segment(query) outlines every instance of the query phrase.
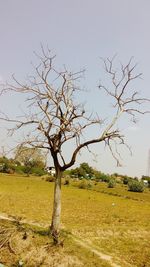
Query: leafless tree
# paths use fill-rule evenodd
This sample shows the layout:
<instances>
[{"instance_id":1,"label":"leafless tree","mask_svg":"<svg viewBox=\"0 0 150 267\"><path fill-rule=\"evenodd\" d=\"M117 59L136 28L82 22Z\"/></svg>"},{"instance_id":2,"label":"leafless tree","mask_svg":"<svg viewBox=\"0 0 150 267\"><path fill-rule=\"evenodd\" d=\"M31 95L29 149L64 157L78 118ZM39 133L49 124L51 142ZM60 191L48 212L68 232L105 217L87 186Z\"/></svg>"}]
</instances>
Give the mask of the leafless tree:
<instances>
[{"instance_id":1,"label":"leafless tree","mask_svg":"<svg viewBox=\"0 0 150 267\"><path fill-rule=\"evenodd\" d=\"M2 113L0 119L14 124L11 129L12 133L20 130L28 126L29 132L23 141L23 145L27 144L32 147L46 149L51 153L56 171L56 175L54 193L54 201L52 219L50 230L56 244L58 243L59 235L61 208L61 178L64 171L75 164L78 153L84 148L89 149L90 145L103 142L109 147L110 151L119 165L119 153L116 145L125 144L124 137L117 128L116 123L123 113L130 115L134 121L136 114L144 114L148 112L141 110L142 104L149 99L140 97L137 91L131 91L132 81L142 76L139 74L134 74L136 65L132 65L132 60L129 61L127 65L121 65L119 73L114 69L114 59L109 59L103 60L105 70L111 80L111 89L100 84L98 89L103 89L114 101L115 114L110 122L104 127L102 119L97 115L89 114L85 109L85 105L78 103L77 98L80 93L80 89L78 83L82 75L82 71L74 73L70 72L65 69L59 72L54 66L55 56L51 56L51 51L42 49L42 56L37 55L40 62L35 68L35 75L29 77L26 83L20 83L13 75L13 85L7 83L2 90L2 93L12 91L16 93L25 94L27 103L27 113L20 117L10 118ZM64 152L65 144L73 141L74 148L70 155L69 161L67 161ZM85 132L94 125L100 126L99 131L93 131L93 139L86 139Z\"/></svg>"},{"instance_id":2,"label":"leafless tree","mask_svg":"<svg viewBox=\"0 0 150 267\"><path fill-rule=\"evenodd\" d=\"M39 164L40 164L40 166L44 168L46 165L45 161L46 157L46 153L42 153L43 151L41 149L29 147L22 146L22 144L18 146L17 147L15 150L15 160L26 166L30 165L31 163L35 162Z\"/></svg>"}]
</instances>

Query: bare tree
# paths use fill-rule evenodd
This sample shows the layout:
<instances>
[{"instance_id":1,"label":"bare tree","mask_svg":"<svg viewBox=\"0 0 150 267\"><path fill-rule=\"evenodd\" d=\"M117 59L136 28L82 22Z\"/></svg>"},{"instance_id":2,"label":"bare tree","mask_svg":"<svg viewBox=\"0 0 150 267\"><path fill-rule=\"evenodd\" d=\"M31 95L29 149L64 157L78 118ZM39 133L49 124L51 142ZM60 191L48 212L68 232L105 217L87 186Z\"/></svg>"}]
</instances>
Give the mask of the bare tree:
<instances>
[{"instance_id":1,"label":"bare tree","mask_svg":"<svg viewBox=\"0 0 150 267\"><path fill-rule=\"evenodd\" d=\"M15 160L19 162L25 166L29 166L30 164L34 162L35 164L35 162L39 164L44 168L46 164L45 163L46 154L42 153L43 152L42 150L37 148L33 148L22 146L22 144L18 146L17 147L15 151Z\"/></svg>"},{"instance_id":2,"label":"bare tree","mask_svg":"<svg viewBox=\"0 0 150 267\"><path fill-rule=\"evenodd\" d=\"M2 113L0 119L14 124L10 131L13 133L20 130L26 126L30 130L23 141L23 145L27 144L32 147L46 149L51 153L56 171L56 175L54 193L54 201L52 219L50 230L56 244L58 243L59 235L61 208L61 180L63 171L74 165L78 154L83 148L89 149L90 145L103 142L107 145L118 164L120 156L116 146L121 144L125 145L124 137L117 128L116 124L121 115L125 113L131 116L135 120L136 114L144 114L148 112L141 110L141 104L149 100L139 96L137 91L133 92L129 86L132 81L142 76L139 74L134 74L136 65L132 66L131 59L128 64L120 67L119 74L114 68L114 59L109 59L103 60L104 64L105 70L111 80L111 90L100 83L99 88L104 90L114 101L115 114L110 122L104 127L102 118L101 120L98 115L89 114L85 109L85 106L77 102L77 97L80 92L78 82L82 75L82 71L74 73L70 72L65 69L59 72L54 66L55 56L51 56L49 49L46 53L42 47L42 56L37 55L40 62L38 66L35 66L35 75L28 78L27 83L23 84L13 77L15 83L11 84L6 84L1 93L11 91L26 95L27 107L27 113L18 119L10 118ZM93 139L86 139L85 132L94 125L102 126L97 132L93 131ZM65 155L65 144L73 141L73 149L67 162Z\"/></svg>"}]
</instances>

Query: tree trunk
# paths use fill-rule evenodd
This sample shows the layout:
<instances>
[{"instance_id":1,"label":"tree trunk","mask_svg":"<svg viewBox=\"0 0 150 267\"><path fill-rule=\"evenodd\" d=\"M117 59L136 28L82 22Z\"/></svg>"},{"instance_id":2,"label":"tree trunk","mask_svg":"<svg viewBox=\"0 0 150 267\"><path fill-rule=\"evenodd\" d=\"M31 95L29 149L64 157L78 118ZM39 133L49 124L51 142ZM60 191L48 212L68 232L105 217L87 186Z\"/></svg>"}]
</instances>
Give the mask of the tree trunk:
<instances>
[{"instance_id":1,"label":"tree trunk","mask_svg":"<svg viewBox=\"0 0 150 267\"><path fill-rule=\"evenodd\" d=\"M59 242L59 234L60 226L61 208L61 182L62 172L58 169L56 169L55 187L54 188L54 198L53 207L52 222L50 228L51 234L53 238L54 242L54 244L58 244Z\"/></svg>"}]
</instances>

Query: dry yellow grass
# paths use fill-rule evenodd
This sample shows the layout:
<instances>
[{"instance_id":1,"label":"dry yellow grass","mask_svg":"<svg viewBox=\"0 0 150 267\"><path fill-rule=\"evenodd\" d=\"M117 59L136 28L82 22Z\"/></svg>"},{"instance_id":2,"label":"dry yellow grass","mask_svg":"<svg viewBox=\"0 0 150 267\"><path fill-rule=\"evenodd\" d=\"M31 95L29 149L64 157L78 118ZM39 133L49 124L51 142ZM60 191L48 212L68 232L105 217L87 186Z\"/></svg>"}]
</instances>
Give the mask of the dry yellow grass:
<instances>
[{"instance_id":1,"label":"dry yellow grass","mask_svg":"<svg viewBox=\"0 0 150 267\"><path fill-rule=\"evenodd\" d=\"M104 191L106 193L102 193L90 190L85 190L70 186L62 186L62 224L67 230L72 232L72 234L85 241L93 247L102 252L113 256L114 260L121 264L122 267L131 266L144 267L150 267L150 193L149 191L140 194L136 193L128 192L125 187L118 186L116 189L107 189L105 185L99 184L95 190ZM0 208L1 212L20 217L33 221L44 223L50 223L52 210L53 188L53 183L49 183L39 178L30 177L21 177L5 175L0 175ZM103 266L101 265L94 265L95 263L88 266ZM120 196L111 195L110 193L119 195ZM74 249L72 253L76 253Z\"/></svg>"}]
</instances>

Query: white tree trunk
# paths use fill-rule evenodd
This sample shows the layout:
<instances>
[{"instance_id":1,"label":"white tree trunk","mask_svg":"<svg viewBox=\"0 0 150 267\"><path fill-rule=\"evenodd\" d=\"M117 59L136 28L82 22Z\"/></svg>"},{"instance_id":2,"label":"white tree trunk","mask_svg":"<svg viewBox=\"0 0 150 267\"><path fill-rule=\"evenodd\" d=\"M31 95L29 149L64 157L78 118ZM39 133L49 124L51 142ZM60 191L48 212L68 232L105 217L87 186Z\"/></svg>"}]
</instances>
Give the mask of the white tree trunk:
<instances>
[{"instance_id":1,"label":"white tree trunk","mask_svg":"<svg viewBox=\"0 0 150 267\"><path fill-rule=\"evenodd\" d=\"M60 241L58 239L59 237L60 223L61 213L61 182L62 172L59 171L61 170L56 170L56 175L54 191L54 199L53 208L52 221L51 226L50 228L53 239L55 244L56 244Z\"/></svg>"}]
</instances>

